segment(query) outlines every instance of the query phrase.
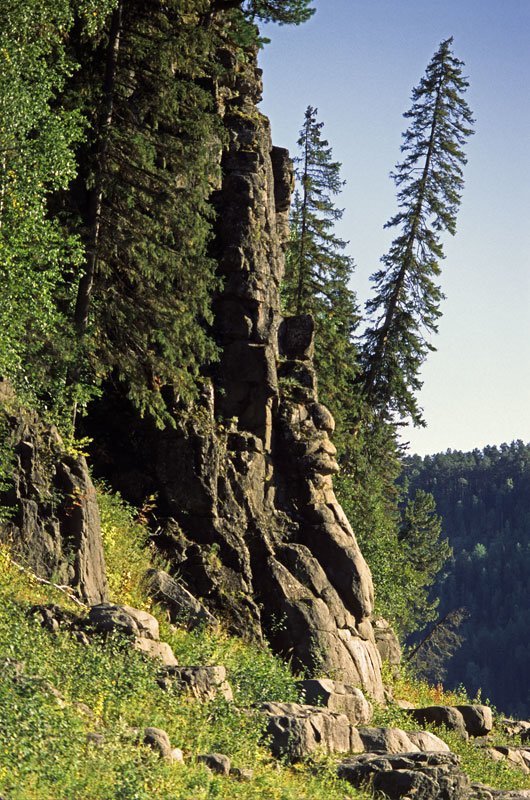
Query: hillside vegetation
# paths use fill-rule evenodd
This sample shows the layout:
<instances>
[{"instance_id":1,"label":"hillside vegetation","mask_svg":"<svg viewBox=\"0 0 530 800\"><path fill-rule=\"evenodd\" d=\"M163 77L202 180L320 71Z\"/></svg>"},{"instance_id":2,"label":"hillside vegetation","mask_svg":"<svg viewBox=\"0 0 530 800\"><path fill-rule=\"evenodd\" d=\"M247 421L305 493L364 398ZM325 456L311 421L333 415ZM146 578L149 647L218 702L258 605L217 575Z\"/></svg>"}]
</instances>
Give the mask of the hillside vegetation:
<instances>
[{"instance_id":1,"label":"hillside vegetation","mask_svg":"<svg viewBox=\"0 0 530 800\"><path fill-rule=\"evenodd\" d=\"M517 442L470 452L450 451L421 459L416 456L407 460L406 473L412 491L420 488L433 493L442 522L443 535L448 538L454 553L445 574L434 590L440 597L440 617L457 608L465 608L469 616L459 629L464 641L447 665L447 685L454 686L463 683L472 694L479 690L498 707L514 715L527 716L530 712L530 697L528 683L530 660L528 587L530 579L530 445Z\"/></svg>"},{"instance_id":2,"label":"hillside vegetation","mask_svg":"<svg viewBox=\"0 0 530 800\"><path fill-rule=\"evenodd\" d=\"M209 798L252 800L340 800L371 797L335 777L338 758L316 756L291 767L272 758L263 737L263 720L250 709L254 703L273 699L286 701L299 699L294 676L287 665L274 657L266 647L249 645L223 632L204 629L192 633L169 625L144 593L131 594L123 577L150 566L151 554L142 542L147 532L119 499L106 494L101 498L109 575L115 601L136 602L160 615L163 639L170 642L181 664L224 664L234 691L234 704L220 699L206 703L158 687L156 663L131 650L126 641L117 637L84 644L70 634L45 630L35 609L35 604L53 604L78 615L80 610L64 592L43 584L15 565L5 545L0 550L0 651L3 657L0 684L0 726L3 734L0 750L0 792L11 800L166 800L205 800ZM479 749L450 733L442 734L459 755L472 778L503 788L530 788L530 778L483 756ZM395 697L406 697L417 704L467 702L467 697L435 690L409 676L392 679ZM184 750L184 763L168 764L149 748L138 743L138 733L148 725L166 729L173 745ZM235 767L254 770L254 778L248 782L215 775L196 759L198 754L210 751L228 753ZM411 729L416 727L396 705L376 710L376 723ZM96 732L104 738L98 742L92 735Z\"/></svg>"}]
</instances>

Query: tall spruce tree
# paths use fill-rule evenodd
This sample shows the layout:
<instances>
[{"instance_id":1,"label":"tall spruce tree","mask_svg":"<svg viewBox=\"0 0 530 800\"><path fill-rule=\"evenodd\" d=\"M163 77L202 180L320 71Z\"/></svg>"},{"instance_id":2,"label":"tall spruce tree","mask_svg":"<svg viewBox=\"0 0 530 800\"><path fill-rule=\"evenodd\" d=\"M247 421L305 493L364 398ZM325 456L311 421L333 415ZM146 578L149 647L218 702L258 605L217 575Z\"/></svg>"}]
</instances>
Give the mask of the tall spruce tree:
<instances>
[{"instance_id":1,"label":"tall spruce tree","mask_svg":"<svg viewBox=\"0 0 530 800\"><path fill-rule=\"evenodd\" d=\"M293 24L297 25L306 21L315 13L315 9L310 7L311 0L213 0L212 11L220 11L240 8L249 18L257 18L266 22L277 22L281 24Z\"/></svg>"},{"instance_id":2,"label":"tall spruce tree","mask_svg":"<svg viewBox=\"0 0 530 800\"><path fill-rule=\"evenodd\" d=\"M383 267L371 277L377 291L365 306L371 321L363 337L362 356L362 389L369 406L382 414L399 420L409 418L416 424L424 424L415 393L422 387L419 372L428 352L434 349L427 336L436 331L442 293L435 281L440 273L439 261L444 257L440 236L444 230L454 235L463 184L462 167L466 162L463 147L472 130L472 114L463 96L469 84L462 74L463 63L453 55L451 38L442 42L419 85L412 93L413 106L404 116L411 121L401 148L405 156L391 174L398 189L399 212L389 220L385 227L400 229L389 250L382 260Z\"/></svg>"},{"instance_id":3,"label":"tall spruce tree","mask_svg":"<svg viewBox=\"0 0 530 800\"><path fill-rule=\"evenodd\" d=\"M88 145L80 154L81 172L72 196L81 220L87 259L78 284L75 321L81 345L81 363L87 365L95 381L108 376L121 382L141 412L150 411L160 423L166 418L162 389L170 386L176 396L192 398L201 367L213 359L216 351L207 330L211 317L210 302L216 282L213 262L208 255L212 214L208 200L217 177L220 132L212 96L204 80L215 62L216 31L198 24L205 2L144 0L118 1L97 46L80 40L77 54L82 66L72 87L73 97L86 97L86 113L92 125Z\"/></svg>"},{"instance_id":4,"label":"tall spruce tree","mask_svg":"<svg viewBox=\"0 0 530 800\"><path fill-rule=\"evenodd\" d=\"M341 219L343 211L335 207L334 198L340 194L343 184L340 175L340 163L332 160L332 150L327 140L322 137L323 123L317 121L317 109L310 106L306 109L305 118L298 142L299 154L295 159L295 172L299 187L295 194L291 215L291 238L287 253L285 278L283 292L286 312L290 314L310 314L314 317L317 330L315 350L315 361L322 399L329 404L340 423L352 402L352 388L355 376L356 353L352 336L359 318L355 296L349 286L354 267L353 259L344 253L347 243L338 237L334 230L335 223Z\"/></svg>"}]
</instances>

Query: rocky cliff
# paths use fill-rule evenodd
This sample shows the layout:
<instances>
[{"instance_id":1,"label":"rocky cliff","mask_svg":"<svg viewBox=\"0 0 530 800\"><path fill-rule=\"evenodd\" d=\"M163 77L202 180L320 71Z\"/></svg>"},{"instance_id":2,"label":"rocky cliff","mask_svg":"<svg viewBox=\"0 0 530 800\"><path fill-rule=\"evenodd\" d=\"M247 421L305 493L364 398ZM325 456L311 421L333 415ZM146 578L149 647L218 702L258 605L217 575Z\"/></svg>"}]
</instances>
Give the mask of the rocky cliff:
<instances>
[{"instance_id":1,"label":"rocky cliff","mask_svg":"<svg viewBox=\"0 0 530 800\"><path fill-rule=\"evenodd\" d=\"M30 570L40 577L70 587L87 604L99 603L107 598L108 592L97 498L84 457L66 449L55 427L44 424L36 414L21 407L8 383L0 379L0 410L3 426L13 449L12 480L0 495L0 506L8 510L7 518L0 522L0 540L8 543L23 568Z\"/></svg>"},{"instance_id":2,"label":"rocky cliff","mask_svg":"<svg viewBox=\"0 0 530 800\"><path fill-rule=\"evenodd\" d=\"M223 82L215 85L216 102L229 138L222 157L222 184L214 196L217 218L215 253L224 287L215 302L215 328L222 355L197 407L186 415L175 414L176 428L159 431L146 422L142 424L117 400L93 416L101 448L96 459L116 487L137 504L153 493L157 499L157 539L185 584L236 631L245 635L266 636L277 651L293 659L294 666L361 686L377 698L382 696L380 662L370 620L373 598L371 576L349 524L333 493L332 476L338 469L331 437L335 424L329 410L319 403L313 362L313 323L310 317L281 318L280 287L283 271L288 211L293 182L292 166L287 151L272 146L269 122L256 108L261 96L261 75L253 52L244 63L228 51L222 55L227 67Z\"/></svg>"}]
</instances>

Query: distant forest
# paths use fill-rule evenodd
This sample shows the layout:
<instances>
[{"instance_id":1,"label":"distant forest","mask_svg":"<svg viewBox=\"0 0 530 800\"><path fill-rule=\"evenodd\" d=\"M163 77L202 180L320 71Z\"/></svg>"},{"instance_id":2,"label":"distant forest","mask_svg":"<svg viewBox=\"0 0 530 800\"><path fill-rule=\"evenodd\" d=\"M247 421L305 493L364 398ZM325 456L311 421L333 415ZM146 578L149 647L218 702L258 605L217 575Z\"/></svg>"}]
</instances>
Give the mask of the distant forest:
<instances>
[{"instance_id":1,"label":"distant forest","mask_svg":"<svg viewBox=\"0 0 530 800\"><path fill-rule=\"evenodd\" d=\"M416 456L407 459L406 472L411 492L420 489L433 493L442 522L442 532L453 548L453 556L434 590L440 597L440 618L454 609L465 607L470 615L459 628L465 640L448 663L445 683L451 687L463 683L472 694L481 689L482 696L507 713L526 718L530 712L530 609L529 594L530 572L530 445L517 440L509 445L493 446L467 453L452 451L423 458Z\"/></svg>"}]
</instances>

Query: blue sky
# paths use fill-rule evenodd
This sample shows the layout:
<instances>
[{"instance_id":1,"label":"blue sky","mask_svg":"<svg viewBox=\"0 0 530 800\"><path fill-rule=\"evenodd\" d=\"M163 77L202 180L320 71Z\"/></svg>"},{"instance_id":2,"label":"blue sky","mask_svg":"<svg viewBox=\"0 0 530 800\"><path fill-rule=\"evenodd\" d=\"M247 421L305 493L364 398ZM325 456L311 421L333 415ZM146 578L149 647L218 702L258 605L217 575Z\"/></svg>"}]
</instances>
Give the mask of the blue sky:
<instances>
[{"instance_id":1,"label":"blue sky","mask_svg":"<svg viewBox=\"0 0 530 800\"><path fill-rule=\"evenodd\" d=\"M383 231L383 224L396 210L394 185L387 175L400 158L399 149L412 87L418 83L441 40L454 36L454 52L464 63L471 85L466 97L476 117L476 133L469 142L464 194L455 237L446 237L441 286L446 296L435 347L423 371L424 386L420 398L428 428L406 430L411 451L423 454L453 449L466 450L520 438L530 442L530 0L316 0L316 17L300 28L269 26L266 32L272 41L261 54L265 91L262 109L271 119L274 143L294 149L306 106L315 105L347 185L337 204L346 209L339 233L350 242L349 249L357 264L354 285L362 302L369 293L369 275L376 270L393 234Z\"/></svg>"}]
</instances>

